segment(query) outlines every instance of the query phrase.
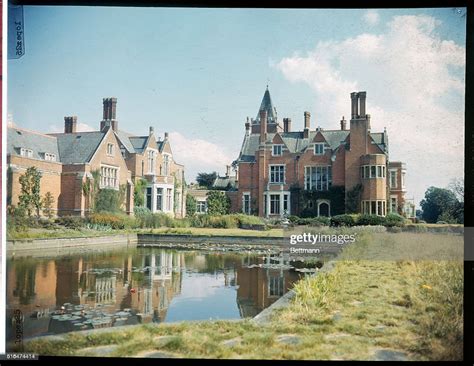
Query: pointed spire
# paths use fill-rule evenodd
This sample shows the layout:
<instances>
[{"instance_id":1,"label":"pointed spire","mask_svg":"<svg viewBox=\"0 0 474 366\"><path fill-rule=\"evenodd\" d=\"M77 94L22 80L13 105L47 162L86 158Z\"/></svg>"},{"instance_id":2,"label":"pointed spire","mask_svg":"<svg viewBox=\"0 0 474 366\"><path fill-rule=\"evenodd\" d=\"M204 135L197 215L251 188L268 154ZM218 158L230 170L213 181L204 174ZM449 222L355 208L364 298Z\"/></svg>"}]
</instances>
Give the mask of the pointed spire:
<instances>
[{"instance_id":1,"label":"pointed spire","mask_svg":"<svg viewBox=\"0 0 474 366\"><path fill-rule=\"evenodd\" d=\"M260 119L260 111L266 111L267 113L267 119L269 123L275 123L277 119L277 115L276 110L273 105L267 83L267 87L263 97L262 100L256 119L258 122Z\"/></svg>"}]
</instances>

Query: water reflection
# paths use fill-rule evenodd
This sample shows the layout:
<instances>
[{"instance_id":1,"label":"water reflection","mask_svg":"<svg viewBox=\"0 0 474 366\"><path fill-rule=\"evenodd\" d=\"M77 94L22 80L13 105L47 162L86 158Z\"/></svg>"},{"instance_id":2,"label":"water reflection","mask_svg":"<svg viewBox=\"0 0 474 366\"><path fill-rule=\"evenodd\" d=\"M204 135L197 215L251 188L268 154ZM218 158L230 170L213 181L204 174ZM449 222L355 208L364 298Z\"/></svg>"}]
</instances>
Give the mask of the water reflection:
<instances>
[{"instance_id":1,"label":"water reflection","mask_svg":"<svg viewBox=\"0 0 474 366\"><path fill-rule=\"evenodd\" d=\"M14 310L21 310L24 317L23 326L24 337L60 333L79 330L142 323L206 319L228 319L254 316L270 305L290 289L303 274L293 268L303 266L279 256L256 254L206 253L195 251L178 251L144 248L123 251L78 255L45 259L22 258L9 260L7 278L7 339L14 339Z\"/></svg>"}]
</instances>

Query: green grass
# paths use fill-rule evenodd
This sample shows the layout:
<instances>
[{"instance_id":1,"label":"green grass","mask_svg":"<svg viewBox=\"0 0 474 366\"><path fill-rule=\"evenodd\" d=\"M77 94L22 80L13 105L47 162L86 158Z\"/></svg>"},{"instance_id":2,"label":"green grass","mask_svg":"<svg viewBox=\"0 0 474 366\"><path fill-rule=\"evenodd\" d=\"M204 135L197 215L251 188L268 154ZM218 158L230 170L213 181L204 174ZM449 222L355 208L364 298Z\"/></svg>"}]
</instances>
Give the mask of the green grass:
<instances>
[{"instance_id":1,"label":"green grass","mask_svg":"<svg viewBox=\"0 0 474 366\"><path fill-rule=\"evenodd\" d=\"M433 234L386 234L363 235L357 243L346 248L341 260L336 262L332 272L320 272L317 276L307 277L296 284L294 298L289 307L278 310L267 325L258 325L248 320L236 321L185 322L170 324L147 324L116 331L85 336L79 333L66 335L66 341L56 342L43 339L37 339L27 344L25 351L46 355L78 355L86 347L111 344L118 344L118 349L110 356L131 356L158 349L182 358L233 358L256 359L309 359L326 360L330 359L363 360L371 359L377 349L387 348L405 352L410 360L462 360L463 318L463 260L402 260L354 259L354 255L362 250L375 253L396 251L408 244L412 248L425 245L433 240ZM463 236L437 234L437 238L454 250L463 251ZM277 337L283 334L292 334L300 337L300 343L293 345L278 344ZM160 345L155 336L174 335L171 342ZM240 342L233 347L225 346L221 342L237 338Z\"/></svg>"}]
</instances>

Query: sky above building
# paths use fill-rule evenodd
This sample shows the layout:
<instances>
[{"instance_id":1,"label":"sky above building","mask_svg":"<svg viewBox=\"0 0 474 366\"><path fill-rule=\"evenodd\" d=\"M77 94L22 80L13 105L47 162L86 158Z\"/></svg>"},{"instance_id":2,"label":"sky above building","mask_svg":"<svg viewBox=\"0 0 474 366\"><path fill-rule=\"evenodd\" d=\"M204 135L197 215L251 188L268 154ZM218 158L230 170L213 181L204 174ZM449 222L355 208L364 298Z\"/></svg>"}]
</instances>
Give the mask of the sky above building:
<instances>
[{"instance_id":1,"label":"sky above building","mask_svg":"<svg viewBox=\"0 0 474 366\"><path fill-rule=\"evenodd\" d=\"M63 132L64 116L78 115L79 130L98 130L102 116L102 97L118 97L117 116L120 129L139 135L146 135L151 125L159 136L169 132L175 160L185 165L187 182L193 181L198 172L225 171L225 167L238 157L244 134L246 117L255 118L267 83L280 120L290 116L293 130L303 129L303 111L311 111L311 128L338 129L341 117L350 118L350 92L367 91L367 111L371 116L372 132L382 132L386 126L389 138L389 160L406 162L408 198L414 197L417 206L429 186L447 187L451 179L464 177L464 98L466 10L461 8L415 9L324 9L217 9L82 7L50 7L26 6L24 10L25 32L25 56L8 62L8 111L10 120L20 127L47 132Z\"/></svg>"}]
</instances>

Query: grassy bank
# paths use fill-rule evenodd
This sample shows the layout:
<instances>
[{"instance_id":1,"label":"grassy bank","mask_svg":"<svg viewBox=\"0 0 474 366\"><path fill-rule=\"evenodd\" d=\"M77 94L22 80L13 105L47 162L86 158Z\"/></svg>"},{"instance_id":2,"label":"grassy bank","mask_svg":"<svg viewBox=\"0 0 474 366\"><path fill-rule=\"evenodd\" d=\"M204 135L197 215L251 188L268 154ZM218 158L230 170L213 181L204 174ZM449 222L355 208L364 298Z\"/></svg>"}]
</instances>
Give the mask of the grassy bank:
<instances>
[{"instance_id":1,"label":"grassy bank","mask_svg":"<svg viewBox=\"0 0 474 366\"><path fill-rule=\"evenodd\" d=\"M36 228L21 232L11 232L7 233L7 240L36 239L59 238L86 237L94 237L111 235L118 235L134 233L150 234L183 235L208 236L244 236L267 237L283 237L283 229L271 229L263 231L257 230L251 230L235 228L228 229L220 228L165 228L151 229L118 229L106 231L89 229L85 228L79 229L69 229L65 228L52 230Z\"/></svg>"},{"instance_id":2,"label":"grassy bank","mask_svg":"<svg viewBox=\"0 0 474 366\"><path fill-rule=\"evenodd\" d=\"M418 242L433 241L432 234L388 234L363 235L357 243L347 247L332 271L303 279L295 287L296 295L289 307L279 310L268 324L261 325L247 320L236 322L226 321L192 322L154 325L150 324L93 334L78 333L65 335L63 340L36 339L27 344L25 351L46 355L101 355L99 346L111 345L109 356L143 356L150 352L160 352L164 355L188 358L321 359L377 359L379 353L388 350L399 352L409 360L458 360L462 359L463 289L463 261L385 260L354 259L360 251L369 249L375 252L389 252L408 245L416 247ZM461 254L463 249L463 236L438 234L436 239Z\"/></svg>"}]
</instances>

